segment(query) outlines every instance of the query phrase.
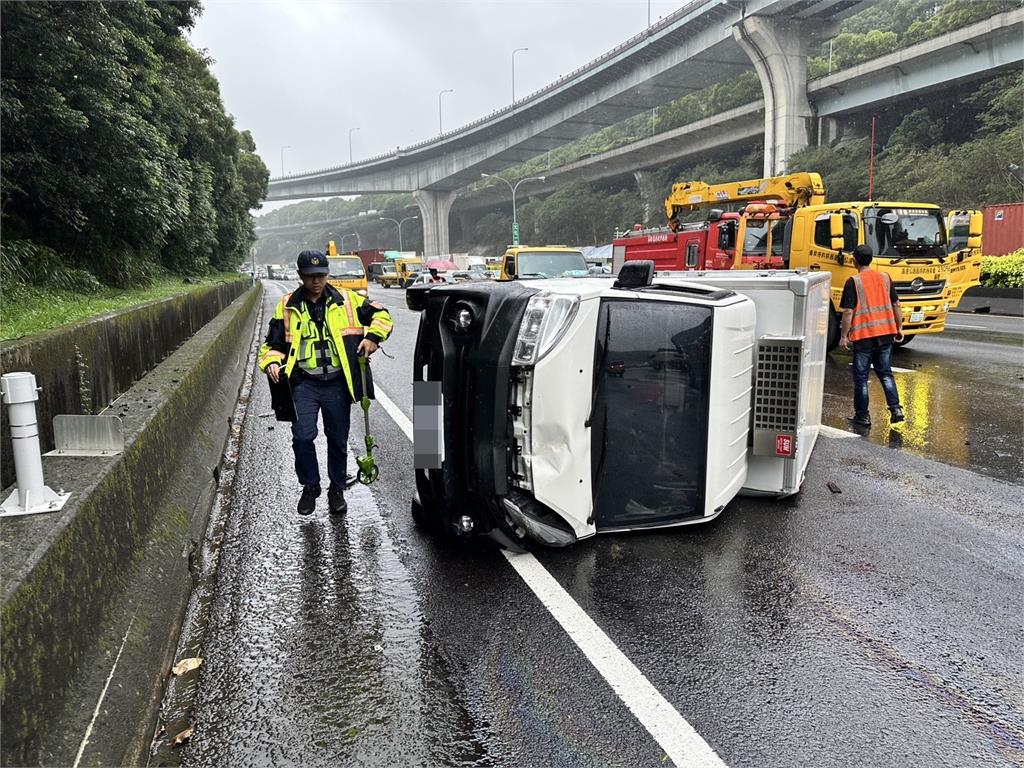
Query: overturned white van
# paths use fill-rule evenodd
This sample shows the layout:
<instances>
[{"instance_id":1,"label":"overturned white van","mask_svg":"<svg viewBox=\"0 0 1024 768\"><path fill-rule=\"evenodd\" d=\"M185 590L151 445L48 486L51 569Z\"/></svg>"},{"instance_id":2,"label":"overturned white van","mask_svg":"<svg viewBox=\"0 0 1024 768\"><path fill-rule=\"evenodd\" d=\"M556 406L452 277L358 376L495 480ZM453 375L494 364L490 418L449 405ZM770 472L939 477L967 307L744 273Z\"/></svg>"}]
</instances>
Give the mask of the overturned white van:
<instances>
[{"instance_id":1,"label":"overturned white van","mask_svg":"<svg viewBox=\"0 0 1024 768\"><path fill-rule=\"evenodd\" d=\"M529 540L560 547L601 532L697 524L716 517L738 493L782 496L798 492L820 425L829 301L829 275L792 272L708 272L654 277L651 262L630 262L617 277L462 284L409 290L407 304L422 313L414 360L414 419L417 499L412 506L417 520L453 537L485 533L506 546L519 546Z\"/></svg>"}]
</instances>

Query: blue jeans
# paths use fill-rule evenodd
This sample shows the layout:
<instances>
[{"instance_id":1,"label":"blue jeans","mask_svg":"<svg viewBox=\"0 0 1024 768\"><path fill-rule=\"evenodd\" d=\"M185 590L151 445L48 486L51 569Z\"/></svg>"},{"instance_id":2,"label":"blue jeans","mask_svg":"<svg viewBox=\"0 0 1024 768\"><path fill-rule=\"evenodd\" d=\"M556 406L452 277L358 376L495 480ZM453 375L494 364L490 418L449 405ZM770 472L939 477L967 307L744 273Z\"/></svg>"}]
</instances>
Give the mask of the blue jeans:
<instances>
[{"instance_id":1,"label":"blue jeans","mask_svg":"<svg viewBox=\"0 0 1024 768\"><path fill-rule=\"evenodd\" d=\"M308 377L297 377L292 386L292 394L297 418L292 424L293 448L295 456L295 469L298 480L302 485L320 485L320 472L314 442L318 434L317 424L318 414L322 412L325 433L328 446L328 473L331 488L344 488L346 480L347 444L350 422L350 410L351 402L344 378L338 378L328 382L321 382Z\"/></svg>"},{"instance_id":2,"label":"blue jeans","mask_svg":"<svg viewBox=\"0 0 1024 768\"><path fill-rule=\"evenodd\" d=\"M899 397L891 366L893 346L890 342L864 349L854 348L852 370L854 386L854 408L856 416L868 415L869 398L868 391L868 382L869 370L873 366L885 394L887 405L890 409L900 406Z\"/></svg>"}]
</instances>

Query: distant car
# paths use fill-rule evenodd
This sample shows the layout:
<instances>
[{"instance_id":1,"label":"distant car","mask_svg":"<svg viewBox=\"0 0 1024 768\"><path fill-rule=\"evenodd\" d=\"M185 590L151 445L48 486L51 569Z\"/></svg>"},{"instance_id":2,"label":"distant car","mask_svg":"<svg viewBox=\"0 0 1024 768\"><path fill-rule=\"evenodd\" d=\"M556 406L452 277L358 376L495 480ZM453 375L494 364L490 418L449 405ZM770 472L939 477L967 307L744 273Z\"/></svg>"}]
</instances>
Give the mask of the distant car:
<instances>
[{"instance_id":1,"label":"distant car","mask_svg":"<svg viewBox=\"0 0 1024 768\"><path fill-rule=\"evenodd\" d=\"M488 274L482 270L458 270L446 274L457 282L462 282L479 280L483 280L493 276L492 274Z\"/></svg>"},{"instance_id":2,"label":"distant car","mask_svg":"<svg viewBox=\"0 0 1024 768\"><path fill-rule=\"evenodd\" d=\"M597 265L589 267L588 271L589 275L611 275L611 268L604 266Z\"/></svg>"},{"instance_id":3,"label":"distant car","mask_svg":"<svg viewBox=\"0 0 1024 768\"><path fill-rule=\"evenodd\" d=\"M429 272L421 272L409 286L431 284L432 282L432 277ZM442 284L453 284L457 282L451 275L455 273L439 273L438 278Z\"/></svg>"}]
</instances>

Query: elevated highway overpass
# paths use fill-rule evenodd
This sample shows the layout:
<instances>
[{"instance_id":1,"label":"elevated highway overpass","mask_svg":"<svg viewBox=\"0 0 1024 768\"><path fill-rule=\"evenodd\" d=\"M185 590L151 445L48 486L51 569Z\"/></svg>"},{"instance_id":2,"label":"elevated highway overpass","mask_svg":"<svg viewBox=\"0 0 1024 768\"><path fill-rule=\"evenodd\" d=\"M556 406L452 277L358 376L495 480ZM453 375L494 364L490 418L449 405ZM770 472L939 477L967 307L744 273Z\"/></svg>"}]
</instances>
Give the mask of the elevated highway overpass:
<instances>
[{"instance_id":1,"label":"elevated highway overpass","mask_svg":"<svg viewBox=\"0 0 1024 768\"><path fill-rule=\"evenodd\" d=\"M853 12L860 2L763 2L763 9L779 16L742 16L730 22L731 5L707 0L690 5L570 76L492 116L415 147L347 166L271 180L268 201L390 191L412 191L420 209L427 255L448 251L448 217L458 189L478 180L481 172L497 172L557 146L711 83L716 65L731 76L751 66L738 55L745 47L758 62L765 99L551 171L546 182L531 185L530 193L542 193L579 179L593 182L765 136L765 174L782 172L787 155L811 142L817 124L884 102L974 79L1022 63L1024 11L1015 10L811 82L806 83L807 20L825 24L814 11ZM492 205L506 198L503 187L473 195L464 210ZM729 26L733 48L723 34L701 26L716 18ZM799 51L796 61L792 55L771 50L786 45ZM700 51L682 30L702 38ZM622 58L637 57L630 65L614 65ZM663 79L667 72L677 77L673 86ZM622 84L649 76L626 89ZM789 106L779 101L782 92ZM795 73L803 80L791 82Z\"/></svg>"},{"instance_id":2,"label":"elevated highway overpass","mask_svg":"<svg viewBox=\"0 0 1024 768\"><path fill-rule=\"evenodd\" d=\"M807 95L820 122L822 144L839 136L846 116L869 111L879 105L965 85L980 78L1020 66L1024 60L1024 8L1000 14L958 30L809 82ZM524 191L532 195L549 193L575 182L611 181L666 164L704 156L758 139L764 132L764 100L758 100L727 111L545 172L545 182L534 181ZM493 208L508 199L502 188L485 189L460 199L455 210L466 211Z\"/></svg>"},{"instance_id":3,"label":"elevated highway overpass","mask_svg":"<svg viewBox=\"0 0 1024 768\"><path fill-rule=\"evenodd\" d=\"M500 111L441 136L395 152L353 164L271 180L266 200L271 201L381 192L412 192L420 209L427 255L448 251L448 215L458 190L479 179L481 173L497 173L553 148L717 82L726 81L751 68L750 53L757 59L752 65L771 79L766 134L772 138L773 157L781 163L791 150L807 144L805 123L809 113L805 95L807 46L812 38L832 32L835 22L864 6L867 0L696 0L580 69Z\"/></svg>"}]
</instances>

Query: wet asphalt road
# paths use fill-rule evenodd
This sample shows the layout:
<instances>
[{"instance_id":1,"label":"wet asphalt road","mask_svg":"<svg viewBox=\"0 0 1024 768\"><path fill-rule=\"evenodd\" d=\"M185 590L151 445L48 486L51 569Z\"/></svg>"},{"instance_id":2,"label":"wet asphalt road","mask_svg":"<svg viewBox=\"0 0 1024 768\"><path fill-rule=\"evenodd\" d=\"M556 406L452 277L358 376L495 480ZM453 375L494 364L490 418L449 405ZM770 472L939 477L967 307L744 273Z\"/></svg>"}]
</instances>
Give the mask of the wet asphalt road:
<instances>
[{"instance_id":1,"label":"wet asphalt road","mask_svg":"<svg viewBox=\"0 0 1024 768\"><path fill-rule=\"evenodd\" d=\"M877 383L872 391L875 428L865 439L820 439L801 495L784 501L738 499L710 525L645 534L602 536L566 550L540 552L537 558L669 702L731 766L858 765L986 766L1024 763L1024 676L1021 672L1024 527L1020 521L1022 360L1020 321L964 316L961 322L990 328L953 330L944 337L917 340L896 359L909 422L897 431L886 426ZM419 531L409 518L412 448L407 437L381 407L372 410L383 476L376 485L351 491L347 518L332 521L322 503L313 519L298 519L288 426L273 423L267 390L257 382L246 418L232 511L202 670L194 736L183 757L187 766L412 765L661 766L667 756L499 553L487 547L447 549ZM386 347L397 359L373 358L377 383L411 419L410 355L417 322L398 290L373 293L393 310L397 332ZM847 361L836 355L827 382L825 423L843 429L850 389ZM266 283L268 309L284 284Z\"/></svg>"}]
</instances>

